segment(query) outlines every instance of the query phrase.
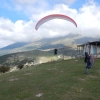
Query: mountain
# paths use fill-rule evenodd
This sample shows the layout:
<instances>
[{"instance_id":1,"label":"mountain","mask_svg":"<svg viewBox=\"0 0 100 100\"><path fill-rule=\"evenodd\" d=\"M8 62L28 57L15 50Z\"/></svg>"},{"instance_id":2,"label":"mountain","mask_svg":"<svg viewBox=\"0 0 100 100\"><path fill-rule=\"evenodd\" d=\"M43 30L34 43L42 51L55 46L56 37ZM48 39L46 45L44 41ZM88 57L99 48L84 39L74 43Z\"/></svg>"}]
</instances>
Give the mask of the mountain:
<instances>
[{"instance_id":1,"label":"mountain","mask_svg":"<svg viewBox=\"0 0 100 100\"><path fill-rule=\"evenodd\" d=\"M82 37L80 38L75 40L74 43L78 44L82 44L89 41L93 41L97 40L97 38L89 37Z\"/></svg>"},{"instance_id":2,"label":"mountain","mask_svg":"<svg viewBox=\"0 0 100 100\"><path fill-rule=\"evenodd\" d=\"M56 48L57 48L59 52L58 51L58 55L64 55L69 57L69 56L71 57L76 56L77 51L76 47L77 49L77 44L81 44L86 42L89 41L93 41L97 40L97 38L89 37L82 37L81 35L77 34L68 34L68 35L60 37L50 38L46 38L35 40L36 41L26 43L22 42L15 43L7 46L1 49L0 50L0 64L4 64L10 66L12 66L20 64L24 64L28 62L34 61L38 62L42 62L44 58L45 62L46 61L49 59L53 59L53 49Z\"/></svg>"},{"instance_id":3,"label":"mountain","mask_svg":"<svg viewBox=\"0 0 100 100\"><path fill-rule=\"evenodd\" d=\"M12 67L19 65L25 64L23 65L32 64L35 63L33 64L38 64L54 60L57 60L59 56L59 58L61 58L58 60L64 59L63 58L63 54L64 56L64 57L66 60L68 56L68 58L71 57L76 56L76 54L77 50L75 50L69 47L65 47L63 48L59 48L57 54L58 56L55 56L54 54L54 50L50 49L51 50L35 50L20 52L9 54L4 55L0 56L0 65L4 65Z\"/></svg>"},{"instance_id":4,"label":"mountain","mask_svg":"<svg viewBox=\"0 0 100 100\"><path fill-rule=\"evenodd\" d=\"M18 48L23 46L29 43L23 42L16 42L18 43L14 43L0 49L1 50L6 50Z\"/></svg>"},{"instance_id":5,"label":"mountain","mask_svg":"<svg viewBox=\"0 0 100 100\"><path fill-rule=\"evenodd\" d=\"M63 36L52 38L46 38L35 40L36 41L25 43L27 42L20 42L12 44L0 49L0 55L4 55L12 53L27 51L35 50L39 50L52 49L57 48L70 47L75 49L77 48L77 44L81 44L88 41L92 41L96 40L96 38L90 37L83 37L79 34L71 34L71 33L65 36Z\"/></svg>"}]
</instances>

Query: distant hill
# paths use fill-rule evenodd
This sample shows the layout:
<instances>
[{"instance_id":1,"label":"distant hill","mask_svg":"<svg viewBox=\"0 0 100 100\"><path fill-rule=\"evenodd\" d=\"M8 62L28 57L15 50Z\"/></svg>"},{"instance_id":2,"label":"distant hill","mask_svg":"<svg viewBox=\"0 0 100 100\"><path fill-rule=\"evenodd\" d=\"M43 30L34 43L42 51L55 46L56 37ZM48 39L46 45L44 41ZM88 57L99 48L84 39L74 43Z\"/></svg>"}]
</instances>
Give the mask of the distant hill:
<instances>
[{"instance_id":1,"label":"distant hill","mask_svg":"<svg viewBox=\"0 0 100 100\"><path fill-rule=\"evenodd\" d=\"M73 38L79 36L79 34L71 34L71 33L65 36L63 36L52 38L45 38L35 41L34 44L35 42L39 43L40 42L44 44L46 43L47 44L51 44L49 43L53 42L64 39L69 38ZM0 49L1 50L5 50L18 48L32 43L33 42L18 42L11 44Z\"/></svg>"},{"instance_id":2,"label":"distant hill","mask_svg":"<svg viewBox=\"0 0 100 100\"><path fill-rule=\"evenodd\" d=\"M81 44L86 42L88 41L92 41L96 40L96 38L90 37L83 37L79 34L73 34L71 33L65 36L63 36L52 38L46 38L35 40L36 41L25 43L27 42L18 42L7 46L0 49L0 55L3 55L13 53L27 51L36 50L40 49L42 50L46 49L59 48L65 47L65 46L77 48L76 47L77 44Z\"/></svg>"},{"instance_id":3,"label":"distant hill","mask_svg":"<svg viewBox=\"0 0 100 100\"><path fill-rule=\"evenodd\" d=\"M77 44L82 44L89 41L95 41L96 39L97 38L89 37L84 37L77 39L73 42Z\"/></svg>"},{"instance_id":4,"label":"distant hill","mask_svg":"<svg viewBox=\"0 0 100 100\"><path fill-rule=\"evenodd\" d=\"M38 64L41 60L43 63L44 59L46 61L50 59L52 60L53 59L56 57L57 59L57 56L54 56L54 50L53 49L51 50L47 50L43 49L45 50L36 50L21 52L13 53L0 56L0 65L13 66L21 64L26 64L28 62L38 62ZM71 56L69 57L74 56L75 56L77 51L78 50L75 50L69 47L62 47L64 48L59 48L57 53L58 55Z\"/></svg>"},{"instance_id":5,"label":"distant hill","mask_svg":"<svg viewBox=\"0 0 100 100\"><path fill-rule=\"evenodd\" d=\"M17 42L19 43L14 43L0 49L1 50L6 50L18 48L23 46L29 43L23 42Z\"/></svg>"},{"instance_id":6,"label":"distant hill","mask_svg":"<svg viewBox=\"0 0 100 100\"><path fill-rule=\"evenodd\" d=\"M46 49L59 48L66 46L62 44L57 44L55 45L46 45L48 46L45 45L39 48L40 49L45 50Z\"/></svg>"}]
</instances>

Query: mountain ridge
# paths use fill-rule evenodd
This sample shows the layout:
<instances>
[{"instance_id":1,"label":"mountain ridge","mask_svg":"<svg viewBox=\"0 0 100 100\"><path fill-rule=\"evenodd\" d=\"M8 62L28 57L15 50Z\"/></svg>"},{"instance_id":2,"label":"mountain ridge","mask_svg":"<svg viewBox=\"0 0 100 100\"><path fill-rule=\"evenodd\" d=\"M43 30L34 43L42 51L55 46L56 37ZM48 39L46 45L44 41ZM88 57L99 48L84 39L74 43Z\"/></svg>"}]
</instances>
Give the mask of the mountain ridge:
<instances>
[{"instance_id":1,"label":"mountain ridge","mask_svg":"<svg viewBox=\"0 0 100 100\"><path fill-rule=\"evenodd\" d=\"M12 44L11 44L2 48L0 48L0 50L5 50L12 49L24 46L25 45L29 43L25 42L17 42Z\"/></svg>"},{"instance_id":2,"label":"mountain ridge","mask_svg":"<svg viewBox=\"0 0 100 100\"><path fill-rule=\"evenodd\" d=\"M20 52L24 51L28 51L40 49L42 50L46 49L59 48L66 46L71 47L72 47L76 48L77 44L81 44L88 41L93 41L97 39L98 38L88 37L83 37L79 34L75 34L69 33L68 35L64 36L57 37L53 38L47 38L39 39L35 41L31 42L17 42L13 44L12 44L0 49L0 55L4 55L6 54Z\"/></svg>"}]
</instances>

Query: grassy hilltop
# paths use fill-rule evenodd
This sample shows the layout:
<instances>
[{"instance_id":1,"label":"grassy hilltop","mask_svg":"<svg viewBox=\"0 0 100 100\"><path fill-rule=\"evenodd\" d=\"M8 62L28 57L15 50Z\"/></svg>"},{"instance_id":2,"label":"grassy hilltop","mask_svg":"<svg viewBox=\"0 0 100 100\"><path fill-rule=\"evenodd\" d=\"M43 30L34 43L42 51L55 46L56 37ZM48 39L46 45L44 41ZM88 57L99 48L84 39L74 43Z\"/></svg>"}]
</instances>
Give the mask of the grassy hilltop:
<instances>
[{"instance_id":1,"label":"grassy hilltop","mask_svg":"<svg viewBox=\"0 0 100 100\"><path fill-rule=\"evenodd\" d=\"M85 69L83 59L77 59L79 60L72 59L70 60L65 60L47 63L30 67L17 71L9 73L1 74L0 77L0 100L99 100L100 98L100 59L95 59L95 66L89 70L89 74L85 74Z\"/></svg>"}]
</instances>

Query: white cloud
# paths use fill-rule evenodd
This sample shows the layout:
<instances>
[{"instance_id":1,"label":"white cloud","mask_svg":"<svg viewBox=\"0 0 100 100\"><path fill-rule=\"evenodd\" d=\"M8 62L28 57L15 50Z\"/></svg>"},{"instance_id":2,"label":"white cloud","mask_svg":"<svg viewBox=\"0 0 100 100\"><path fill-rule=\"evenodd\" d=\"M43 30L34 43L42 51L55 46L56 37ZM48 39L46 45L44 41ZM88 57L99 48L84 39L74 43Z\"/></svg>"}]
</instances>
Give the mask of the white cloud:
<instances>
[{"instance_id":1,"label":"white cloud","mask_svg":"<svg viewBox=\"0 0 100 100\"><path fill-rule=\"evenodd\" d=\"M83 35L92 36L92 35L95 36L100 34L100 5L99 5L92 1L89 1L89 3L83 5L79 10L73 9L68 6L64 4L55 4L51 9L47 6L51 6L46 2L45 2L34 0L16 0L15 3L17 8L19 5L20 10L26 11L24 12L28 14L29 14L30 20L31 21L26 22L22 20L18 20L15 22L13 22L9 19L0 18L0 42L1 46L11 43L15 42L24 41L32 41L34 38L59 36L65 35L71 33L79 33ZM72 18L77 22L78 26L77 28L71 23L67 21L59 19L60 20L53 20L46 23L41 26L37 32L35 29L35 25L39 19L40 19L46 15L51 14L55 14L53 13L58 13L65 14L71 17ZM73 0L68 3L72 3L76 0ZM36 4L39 6L34 6ZM69 0L65 1L67 2ZM39 4L37 3L40 2ZM49 9L44 9L47 8ZM25 8L26 6L26 10ZM42 4L44 5L41 5ZM5 41L7 42L4 42Z\"/></svg>"},{"instance_id":2,"label":"white cloud","mask_svg":"<svg viewBox=\"0 0 100 100\"><path fill-rule=\"evenodd\" d=\"M14 27L13 26L13 22L12 24L11 20L7 19L5 19L1 17L0 20L0 29L4 30L5 32L5 30L8 31L13 31Z\"/></svg>"},{"instance_id":3,"label":"white cloud","mask_svg":"<svg viewBox=\"0 0 100 100\"><path fill-rule=\"evenodd\" d=\"M88 36L92 36L96 35L95 36L99 34L100 32L99 25L100 27L100 5L99 5L92 0L92 1L90 1L86 4L82 5L84 6L78 10L69 8L68 6L63 4L59 4L55 5L53 9L48 11L42 12L41 13L34 16L33 14L32 17L32 18L38 21L38 20L44 16L49 14L58 13L65 14L71 17L76 21L78 25L77 29L76 29L69 23L64 21L64 22L60 20L56 21L58 22L54 21L51 21L47 23L43 24L43 26L41 26L37 33L40 34L42 34L42 32L46 32L46 34L48 29L48 35L51 36L50 34L55 33L57 35L61 35L62 32L64 34L62 35L69 34L67 33L72 32L73 34L73 32L77 33L81 32L80 34ZM63 24L60 23L62 22ZM43 30L45 29L46 31ZM53 26L52 24L53 22ZM59 23L61 24L58 24Z\"/></svg>"},{"instance_id":4,"label":"white cloud","mask_svg":"<svg viewBox=\"0 0 100 100\"><path fill-rule=\"evenodd\" d=\"M69 5L73 4L76 0L56 0L54 1L64 3L68 5Z\"/></svg>"},{"instance_id":5,"label":"white cloud","mask_svg":"<svg viewBox=\"0 0 100 100\"><path fill-rule=\"evenodd\" d=\"M3 39L0 39L0 48L1 48L13 43L12 41Z\"/></svg>"},{"instance_id":6,"label":"white cloud","mask_svg":"<svg viewBox=\"0 0 100 100\"><path fill-rule=\"evenodd\" d=\"M85 35L89 35L87 36L91 35L89 36L93 35L96 35L100 33L100 28L99 30L100 22L100 11L99 13L100 9L100 6L98 6L94 3L95 4L92 3L91 5L89 4L84 5L80 10L80 12L79 10L77 17L78 15L77 20L79 24L79 28L82 29L82 30L84 34Z\"/></svg>"},{"instance_id":7,"label":"white cloud","mask_svg":"<svg viewBox=\"0 0 100 100\"><path fill-rule=\"evenodd\" d=\"M43 3L43 2L46 3L50 1L51 0L42 0L42 2L38 0L13 0L15 1L12 0L13 3L20 5L33 5L38 3L39 5ZM62 3L63 4L64 3L68 5L72 4L77 0L54 0L50 2L54 3L52 2L57 3Z\"/></svg>"},{"instance_id":8,"label":"white cloud","mask_svg":"<svg viewBox=\"0 0 100 100\"><path fill-rule=\"evenodd\" d=\"M13 2L17 2L19 4L26 5L24 4L28 5L31 5L37 2L37 0L16 0Z\"/></svg>"},{"instance_id":9,"label":"white cloud","mask_svg":"<svg viewBox=\"0 0 100 100\"><path fill-rule=\"evenodd\" d=\"M5 46L5 44L10 44L16 42L23 42L24 41L25 42L32 41L33 37L34 39L34 35L33 26L34 26L32 21L26 22L25 22L21 20L16 21L15 23L11 22L11 20L2 18L0 18L0 47Z\"/></svg>"},{"instance_id":10,"label":"white cloud","mask_svg":"<svg viewBox=\"0 0 100 100\"><path fill-rule=\"evenodd\" d=\"M29 17L32 13L36 14L34 13L41 13L41 11L45 10L46 8L46 11L48 7L49 9L49 5L47 1L49 0L13 0L15 1L12 0L13 6L14 4L14 9L19 10L17 11L22 11L28 15Z\"/></svg>"}]
</instances>

